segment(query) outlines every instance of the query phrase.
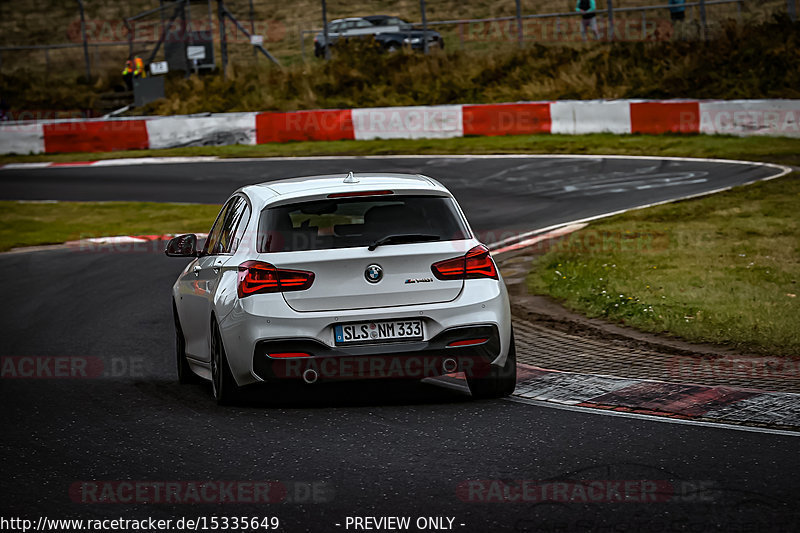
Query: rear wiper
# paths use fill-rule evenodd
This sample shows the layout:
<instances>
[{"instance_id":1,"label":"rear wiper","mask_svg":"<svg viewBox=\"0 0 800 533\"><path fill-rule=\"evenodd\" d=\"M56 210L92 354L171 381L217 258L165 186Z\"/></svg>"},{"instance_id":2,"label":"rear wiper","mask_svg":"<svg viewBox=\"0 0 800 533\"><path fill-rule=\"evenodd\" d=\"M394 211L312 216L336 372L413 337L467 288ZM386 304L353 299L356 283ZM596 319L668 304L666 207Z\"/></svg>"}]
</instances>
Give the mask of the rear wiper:
<instances>
[{"instance_id":1,"label":"rear wiper","mask_svg":"<svg viewBox=\"0 0 800 533\"><path fill-rule=\"evenodd\" d=\"M441 239L438 235L426 234L393 234L380 238L369 245L368 250L373 251L379 246L386 244L395 244L421 242L437 241Z\"/></svg>"}]
</instances>

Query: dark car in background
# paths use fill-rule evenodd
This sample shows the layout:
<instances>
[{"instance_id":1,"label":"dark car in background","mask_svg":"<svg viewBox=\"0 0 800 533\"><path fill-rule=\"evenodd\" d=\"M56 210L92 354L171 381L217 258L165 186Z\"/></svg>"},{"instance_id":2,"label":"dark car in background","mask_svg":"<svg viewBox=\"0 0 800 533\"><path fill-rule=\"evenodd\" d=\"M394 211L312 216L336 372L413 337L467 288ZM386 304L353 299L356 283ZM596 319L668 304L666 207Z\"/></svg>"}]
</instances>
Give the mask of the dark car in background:
<instances>
[{"instance_id":1,"label":"dark car in background","mask_svg":"<svg viewBox=\"0 0 800 533\"><path fill-rule=\"evenodd\" d=\"M397 17L384 15L375 15L363 17L354 17L334 20L328 24L328 36L331 47L341 38L350 38L372 36L386 51L396 51L406 45L414 50L424 50L424 40L427 39L429 49L436 48L444 48L444 41L438 32L431 30L422 30ZM314 38L315 50L315 55L321 58L324 54L325 41L324 32L319 32Z\"/></svg>"}]
</instances>

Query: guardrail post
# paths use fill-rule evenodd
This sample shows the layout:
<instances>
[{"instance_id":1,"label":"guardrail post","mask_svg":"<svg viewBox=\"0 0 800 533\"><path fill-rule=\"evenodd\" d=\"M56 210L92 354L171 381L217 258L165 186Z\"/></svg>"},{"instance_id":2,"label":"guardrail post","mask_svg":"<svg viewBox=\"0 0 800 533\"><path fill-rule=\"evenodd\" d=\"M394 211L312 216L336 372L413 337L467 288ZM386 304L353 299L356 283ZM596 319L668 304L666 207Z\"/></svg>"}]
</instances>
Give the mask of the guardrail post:
<instances>
[{"instance_id":1,"label":"guardrail post","mask_svg":"<svg viewBox=\"0 0 800 533\"><path fill-rule=\"evenodd\" d=\"M607 13L608 11L608 30L607 35L609 41L613 41L615 37L614 32L614 25L613 4L613 0L608 0Z\"/></svg>"},{"instance_id":2,"label":"guardrail post","mask_svg":"<svg viewBox=\"0 0 800 533\"><path fill-rule=\"evenodd\" d=\"M323 29L324 47L324 58L328 61L330 58L330 54L329 37L327 19L327 13L326 2L325 0L321 0L322 14Z\"/></svg>"},{"instance_id":3,"label":"guardrail post","mask_svg":"<svg viewBox=\"0 0 800 533\"><path fill-rule=\"evenodd\" d=\"M91 82L91 72L90 63L86 33L85 14L82 0L77 0L79 6L81 25L81 33L82 37L84 54L85 64L87 83Z\"/></svg>"},{"instance_id":4,"label":"guardrail post","mask_svg":"<svg viewBox=\"0 0 800 533\"><path fill-rule=\"evenodd\" d=\"M516 16L518 35L518 43L520 47L523 47L523 39L524 41L521 8L521 0L516 0Z\"/></svg>"},{"instance_id":5,"label":"guardrail post","mask_svg":"<svg viewBox=\"0 0 800 533\"><path fill-rule=\"evenodd\" d=\"M194 44L191 27L192 26L191 17L191 4L190 0L186 0L184 7L182 10L182 26L183 24L181 39L181 43L187 43L187 36L188 38L188 45L190 46ZM185 77L189 78L191 74L191 65L187 63ZM195 67L195 73L198 74L198 69Z\"/></svg>"},{"instance_id":6,"label":"guardrail post","mask_svg":"<svg viewBox=\"0 0 800 533\"><path fill-rule=\"evenodd\" d=\"M423 52L428 55L428 47L427 28L426 9L425 0L420 0L420 6L422 18L423 32Z\"/></svg>"},{"instance_id":7,"label":"guardrail post","mask_svg":"<svg viewBox=\"0 0 800 533\"><path fill-rule=\"evenodd\" d=\"M218 20L220 36L220 47L221 63L223 74L223 78L227 78L226 69L228 61L227 48L227 43L225 27L223 0L218 0Z\"/></svg>"},{"instance_id":8,"label":"guardrail post","mask_svg":"<svg viewBox=\"0 0 800 533\"><path fill-rule=\"evenodd\" d=\"M788 13L792 22L795 22L797 19L797 14L796 9L795 0L787 0L787 7Z\"/></svg>"},{"instance_id":9,"label":"guardrail post","mask_svg":"<svg viewBox=\"0 0 800 533\"><path fill-rule=\"evenodd\" d=\"M213 17L212 0L207 0L208 14L208 40L212 42L212 51L213 49Z\"/></svg>"},{"instance_id":10,"label":"guardrail post","mask_svg":"<svg viewBox=\"0 0 800 533\"><path fill-rule=\"evenodd\" d=\"M184 8L182 11L182 18L183 30L182 41L187 41L188 37L188 45L193 45L194 44L192 28L191 9L191 0L186 0L185 3Z\"/></svg>"},{"instance_id":11,"label":"guardrail post","mask_svg":"<svg viewBox=\"0 0 800 533\"><path fill-rule=\"evenodd\" d=\"M249 0L249 12L251 31L251 35L255 35L254 15L254 11L253 0ZM257 55L257 51L255 47L253 49L253 55L255 56Z\"/></svg>"},{"instance_id":12,"label":"guardrail post","mask_svg":"<svg viewBox=\"0 0 800 533\"><path fill-rule=\"evenodd\" d=\"M647 37L646 26L646 10L642 9L641 12L641 17L642 29L641 31L642 41L645 41Z\"/></svg>"},{"instance_id":13,"label":"guardrail post","mask_svg":"<svg viewBox=\"0 0 800 533\"><path fill-rule=\"evenodd\" d=\"M708 40L708 32L706 12L705 5L705 0L699 0L700 19L701 25L701 29L703 36L703 40Z\"/></svg>"},{"instance_id":14,"label":"guardrail post","mask_svg":"<svg viewBox=\"0 0 800 533\"><path fill-rule=\"evenodd\" d=\"M166 14L163 8L164 8L164 0L159 0L160 16L161 24L161 28L165 27L166 21Z\"/></svg>"}]
</instances>

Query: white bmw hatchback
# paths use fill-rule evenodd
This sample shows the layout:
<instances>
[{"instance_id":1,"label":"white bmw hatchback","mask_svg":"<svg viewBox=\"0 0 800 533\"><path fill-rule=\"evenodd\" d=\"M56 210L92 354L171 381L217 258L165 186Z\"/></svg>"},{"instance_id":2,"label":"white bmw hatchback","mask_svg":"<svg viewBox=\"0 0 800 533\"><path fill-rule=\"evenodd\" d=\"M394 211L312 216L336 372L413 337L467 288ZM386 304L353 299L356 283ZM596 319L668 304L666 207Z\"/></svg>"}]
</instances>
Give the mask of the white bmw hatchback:
<instances>
[{"instance_id":1,"label":"white bmw hatchback","mask_svg":"<svg viewBox=\"0 0 800 533\"><path fill-rule=\"evenodd\" d=\"M516 359L507 291L488 249L475 239L463 213L450 192L434 179L417 174L352 174L290 178L241 188L226 201L200 251L195 234L177 236L167 244L167 256L193 258L175 283L172 291L179 382L186 383L201 377L211 381L213 394L219 404L231 401L241 386L281 379L296 379L311 383L329 380L380 378L424 378L464 372L473 397L500 397L512 393L516 382Z\"/></svg>"}]
</instances>

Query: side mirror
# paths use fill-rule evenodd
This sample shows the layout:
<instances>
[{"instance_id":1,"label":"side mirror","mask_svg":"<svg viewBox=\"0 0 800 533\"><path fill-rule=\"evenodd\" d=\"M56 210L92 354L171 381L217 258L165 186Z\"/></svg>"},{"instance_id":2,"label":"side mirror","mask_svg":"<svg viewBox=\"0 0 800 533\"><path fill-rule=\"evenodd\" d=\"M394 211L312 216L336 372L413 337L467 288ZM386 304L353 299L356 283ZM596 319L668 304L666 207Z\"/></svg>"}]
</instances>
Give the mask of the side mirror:
<instances>
[{"instance_id":1,"label":"side mirror","mask_svg":"<svg viewBox=\"0 0 800 533\"><path fill-rule=\"evenodd\" d=\"M170 257L198 257L197 246L197 236L194 234L185 234L173 238L168 243L165 250L165 254Z\"/></svg>"}]
</instances>

